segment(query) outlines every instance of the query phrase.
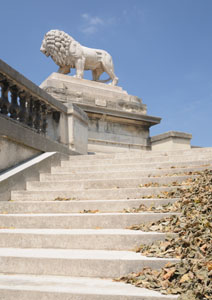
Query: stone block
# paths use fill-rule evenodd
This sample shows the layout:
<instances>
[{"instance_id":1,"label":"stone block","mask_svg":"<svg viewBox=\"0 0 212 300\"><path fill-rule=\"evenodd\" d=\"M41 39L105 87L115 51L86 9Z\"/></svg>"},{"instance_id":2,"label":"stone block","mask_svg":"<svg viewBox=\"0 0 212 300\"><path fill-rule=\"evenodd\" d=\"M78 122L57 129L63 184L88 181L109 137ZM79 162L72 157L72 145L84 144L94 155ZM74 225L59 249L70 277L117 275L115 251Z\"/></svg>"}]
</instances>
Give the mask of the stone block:
<instances>
[{"instance_id":1,"label":"stone block","mask_svg":"<svg viewBox=\"0 0 212 300\"><path fill-rule=\"evenodd\" d=\"M191 147L190 143L192 136L192 135L187 133L174 131L171 131L151 137L151 146L152 150L160 151L161 150L168 150L166 151L173 150L177 150L190 149Z\"/></svg>"}]
</instances>

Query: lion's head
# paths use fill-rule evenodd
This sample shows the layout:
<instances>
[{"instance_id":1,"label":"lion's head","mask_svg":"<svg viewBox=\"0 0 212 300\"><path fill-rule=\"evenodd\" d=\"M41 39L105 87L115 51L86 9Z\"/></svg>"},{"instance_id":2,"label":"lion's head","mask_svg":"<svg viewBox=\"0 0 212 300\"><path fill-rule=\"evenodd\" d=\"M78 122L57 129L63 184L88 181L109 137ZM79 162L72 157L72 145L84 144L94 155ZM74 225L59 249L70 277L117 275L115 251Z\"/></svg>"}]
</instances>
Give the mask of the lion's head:
<instances>
[{"instance_id":1,"label":"lion's head","mask_svg":"<svg viewBox=\"0 0 212 300\"><path fill-rule=\"evenodd\" d=\"M47 56L51 56L51 57L57 65L61 67L64 66L71 66L72 62L71 57L69 53L70 45L74 39L70 36L64 32L59 30L51 30L45 34L40 50L41 52Z\"/></svg>"}]
</instances>

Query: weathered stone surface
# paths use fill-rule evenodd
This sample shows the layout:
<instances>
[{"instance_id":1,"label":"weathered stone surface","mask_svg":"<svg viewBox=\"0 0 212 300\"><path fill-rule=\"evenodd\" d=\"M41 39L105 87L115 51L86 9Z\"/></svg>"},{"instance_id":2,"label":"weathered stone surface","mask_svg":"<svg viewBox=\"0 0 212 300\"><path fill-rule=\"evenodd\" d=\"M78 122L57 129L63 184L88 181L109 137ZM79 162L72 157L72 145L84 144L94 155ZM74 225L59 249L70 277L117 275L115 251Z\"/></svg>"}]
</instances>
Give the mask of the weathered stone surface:
<instances>
[{"instance_id":1,"label":"weathered stone surface","mask_svg":"<svg viewBox=\"0 0 212 300\"><path fill-rule=\"evenodd\" d=\"M94 106L97 105L103 106L115 110L119 110L123 111L134 112L142 114L146 114L146 105L143 104L141 99L135 96L130 95L124 90L120 87L116 86L106 85L102 83L72 77L57 73L53 73L39 86L43 89L48 93L61 102L67 103L71 102L79 104L85 104Z\"/></svg>"},{"instance_id":2,"label":"weathered stone surface","mask_svg":"<svg viewBox=\"0 0 212 300\"><path fill-rule=\"evenodd\" d=\"M22 144L22 145L5 137L0 135L0 171L2 171L5 169L12 167L17 164L33 157L34 156L38 155L40 153L39 150L34 149L26 146Z\"/></svg>"},{"instance_id":3,"label":"weathered stone surface","mask_svg":"<svg viewBox=\"0 0 212 300\"><path fill-rule=\"evenodd\" d=\"M85 112L87 113L89 121L88 128L88 151L112 151L122 149L138 149L143 150L150 149L149 130L150 127L159 123L160 122L160 118L149 116L146 113L146 107L138 97L130 95L120 87L107 85L101 83L72 77L56 73L52 73L40 86L47 92L55 98L68 106L70 103L74 103Z\"/></svg>"}]
</instances>

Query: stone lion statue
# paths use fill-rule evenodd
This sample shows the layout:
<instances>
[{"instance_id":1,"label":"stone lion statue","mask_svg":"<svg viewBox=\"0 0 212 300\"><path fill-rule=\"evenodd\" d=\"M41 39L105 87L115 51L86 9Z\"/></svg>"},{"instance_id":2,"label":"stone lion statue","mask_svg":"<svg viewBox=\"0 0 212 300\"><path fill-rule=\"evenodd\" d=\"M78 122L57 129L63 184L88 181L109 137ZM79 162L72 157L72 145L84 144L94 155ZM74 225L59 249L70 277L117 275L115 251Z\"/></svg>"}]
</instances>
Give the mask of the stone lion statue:
<instances>
[{"instance_id":1,"label":"stone lion statue","mask_svg":"<svg viewBox=\"0 0 212 300\"><path fill-rule=\"evenodd\" d=\"M114 68L112 58L110 54L103 50L88 48L81 45L69 35L63 31L57 30L51 30L45 34L40 50L48 57L50 56L53 60L59 67L58 72L64 74L70 73L71 68L76 68L76 73L75 77L79 78L83 78L84 70L92 70L93 80L95 81L102 82L106 82L112 80L111 84L116 86L118 79L114 72ZM99 80L99 78L104 71L111 77L106 80Z\"/></svg>"}]
</instances>

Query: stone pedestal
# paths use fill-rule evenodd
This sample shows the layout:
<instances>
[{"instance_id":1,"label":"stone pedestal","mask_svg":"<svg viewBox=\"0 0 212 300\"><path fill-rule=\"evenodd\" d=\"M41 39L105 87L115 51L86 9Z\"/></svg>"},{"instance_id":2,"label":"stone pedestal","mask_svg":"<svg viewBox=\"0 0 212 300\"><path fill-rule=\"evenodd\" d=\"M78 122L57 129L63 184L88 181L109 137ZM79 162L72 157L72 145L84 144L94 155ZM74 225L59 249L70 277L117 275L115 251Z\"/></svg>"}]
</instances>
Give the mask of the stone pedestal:
<instances>
[{"instance_id":1,"label":"stone pedestal","mask_svg":"<svg viewBox=\"0 0 212 300\"><path fill-rule=\"evenodd\" d=\"M85 112L86 112L89 120L88 123L88 151L116 151L134 149L147 150L151 149L149 130L150 127L159 123L161 119L157 117L149 116L146 113L146 105L142 103L142 100L135 96L130 95L120 87L108 85L88 80L75 78L70 76L57 73L53 73L39 86L55 98L68 106L70 103L74 103Z\"/></svg>"}]
</instances>

